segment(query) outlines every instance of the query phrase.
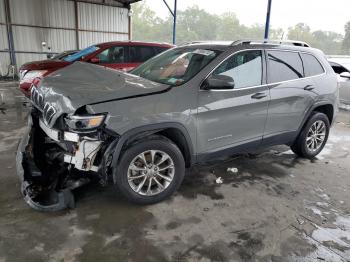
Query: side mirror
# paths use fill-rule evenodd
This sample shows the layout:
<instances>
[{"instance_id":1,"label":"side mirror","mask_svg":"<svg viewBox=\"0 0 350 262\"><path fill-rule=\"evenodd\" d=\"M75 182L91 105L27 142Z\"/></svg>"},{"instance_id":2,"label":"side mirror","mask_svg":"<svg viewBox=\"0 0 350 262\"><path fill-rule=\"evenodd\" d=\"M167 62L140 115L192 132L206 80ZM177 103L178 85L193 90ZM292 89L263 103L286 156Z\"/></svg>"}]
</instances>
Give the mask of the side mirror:
<instances>
[{"instance_id":1,"label":"side mirror","mask_svg":"<svg viewBox=\"0 0 350 262\"><path fill-rule=\"evenodd\" d=\"M350 72L342 72L340 75L340 77L346 78L350 79Z\"/></svg>"},{"instance_id":2,"label":"side mirror","mask_svg":"<svg viewBox=\"0 0 350 262\"><path fill-rule=\"evenodd\" d=\"M47 54L47 59L52 59L54 55L52 54Z\"/></svg>"},{"instance_id":3,"label":"side mirror","mask_svg":"<svg viewBox=\"0 0 350 262\"><path fill-rule=\"evenodd\" d=\"M100 63L100 59L96 57L94 57L90 59L90 62L96 64Z\"/></svg>"},{"instance_id":4,"label":"side mirror","mask_svg":"<svg viewBox=\"0 0 350 262\"><path fill-rule=\"evenodd\" d=\"M203 84L203 88L204 90L217 89L233 89L235 85L234 83L234 79L232 77L225 75L212 75L208 77Z\"/></svg>"}]
</instances>

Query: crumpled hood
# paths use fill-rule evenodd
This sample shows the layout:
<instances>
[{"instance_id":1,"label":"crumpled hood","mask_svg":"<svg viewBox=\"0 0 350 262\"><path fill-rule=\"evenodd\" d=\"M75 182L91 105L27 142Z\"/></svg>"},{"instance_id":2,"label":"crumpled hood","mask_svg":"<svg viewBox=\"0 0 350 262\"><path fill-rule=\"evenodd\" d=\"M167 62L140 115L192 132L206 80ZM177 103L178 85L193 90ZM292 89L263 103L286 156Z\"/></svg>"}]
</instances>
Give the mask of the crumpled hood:
<instances>
[{"instance_id":1,"label":"crumpled hood","mask_svg":"<svg viewBox=\"0 0 350 262\"><path fill-rule=\"evenodd\" d=\"M77 62L47 76L41 81L39 90L44 94L45 101L56 105L57 109L63 113L71 113L82 106L112 100L117 100L130 97L145 95L166 91L169 89L169 85L159 84L140 77L104 67L82 62Z\"/></svg>"}]
</instances>

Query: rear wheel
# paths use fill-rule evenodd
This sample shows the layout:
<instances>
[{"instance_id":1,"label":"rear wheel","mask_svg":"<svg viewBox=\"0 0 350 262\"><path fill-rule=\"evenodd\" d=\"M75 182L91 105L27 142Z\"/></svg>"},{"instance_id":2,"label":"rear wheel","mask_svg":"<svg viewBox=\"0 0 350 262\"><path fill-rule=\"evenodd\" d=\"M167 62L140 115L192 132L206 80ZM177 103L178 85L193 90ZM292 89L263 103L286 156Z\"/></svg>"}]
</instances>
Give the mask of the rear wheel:
<instances>
[{"instance_id":1,"label":"rear wheel","mask_svg":"<svg viewBox=\"0 0 350 262\"><path fill-rule=\"evenodd\" d=\"M185 164L183 156L178 147L171 141L164 137L157 136L149 138L135 144L126 149L120 160L117 172L116 181L117 186L123 195L129 200L135 203L142 204L151 204L161 201L169 196L178 189L183 179L185 171Z\"/></svg>"},{"instance_id":2,"label":"rear wheel","mask_svg":"<svg viewBox=\"0 0 350 262\"><path fill-rule=\"evenodd\" d=\"M302 157L308 158L312 158L319 154L322 150L326 143L329 135L330 124L328 118L325 114L318 112L314 112L305 125L302 130L294 144L291 147L292 151L296 154Z\"/></svg>"}]
</instances>

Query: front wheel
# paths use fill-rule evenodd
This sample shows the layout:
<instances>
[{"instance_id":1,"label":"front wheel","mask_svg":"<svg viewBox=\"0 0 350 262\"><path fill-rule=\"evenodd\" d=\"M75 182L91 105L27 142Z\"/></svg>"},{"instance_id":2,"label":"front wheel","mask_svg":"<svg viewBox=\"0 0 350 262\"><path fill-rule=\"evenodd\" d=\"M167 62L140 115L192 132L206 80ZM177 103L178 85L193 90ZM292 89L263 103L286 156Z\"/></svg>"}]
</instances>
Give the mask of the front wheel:
<instances>
[{"instance_id":1,"label":"front wheel","mask_svg":"<svg viewBox=\"0 0 350 262\"><path fill-rule=\"evenodd\" d=\"M130 201L139 204L152 204L161 201L169 196L178 189L183 179L185 172L185 164L183 156L178 147L171 141L165 137L155 136L132 145L124 151L119 163L116 176L116 184L122 194Z\"/></svg>"},{"instance_id":2,"label":"front wheel","mask_svg":"<svg viewBox=\"0 0 350 262\"><path fill-rule=\"evenodd\" d=\"M292 151L299 156L311 159L320 153L324 147L327 141L329 135L330 125L328 118L325 114L318 112L314 112L301 131L296 141L291 147Z\"/></svg>"}]
</instances>

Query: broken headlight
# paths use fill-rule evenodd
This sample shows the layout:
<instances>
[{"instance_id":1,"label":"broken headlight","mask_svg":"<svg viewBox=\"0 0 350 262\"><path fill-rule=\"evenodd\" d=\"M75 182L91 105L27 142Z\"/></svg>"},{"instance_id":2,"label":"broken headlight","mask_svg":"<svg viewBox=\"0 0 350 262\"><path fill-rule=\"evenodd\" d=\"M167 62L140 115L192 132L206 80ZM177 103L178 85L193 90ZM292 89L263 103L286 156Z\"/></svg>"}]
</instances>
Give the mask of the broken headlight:
<instances>
[{"instance_id":1,"label":"broken headlight","mask_svg":"<svg viewBox=\"0 0 350 262\"><path fill-rule=\"evenodd\" d=\"M99 114L97 115L75 115L66 117L65 120L66 123L70 129L80 131L87 131L95 129L101 126L104 122L106 118L106 114Z\"/></svg>"}]
</instances>

